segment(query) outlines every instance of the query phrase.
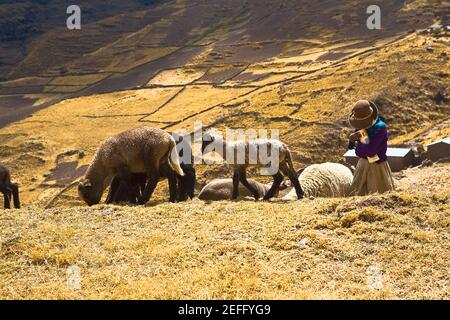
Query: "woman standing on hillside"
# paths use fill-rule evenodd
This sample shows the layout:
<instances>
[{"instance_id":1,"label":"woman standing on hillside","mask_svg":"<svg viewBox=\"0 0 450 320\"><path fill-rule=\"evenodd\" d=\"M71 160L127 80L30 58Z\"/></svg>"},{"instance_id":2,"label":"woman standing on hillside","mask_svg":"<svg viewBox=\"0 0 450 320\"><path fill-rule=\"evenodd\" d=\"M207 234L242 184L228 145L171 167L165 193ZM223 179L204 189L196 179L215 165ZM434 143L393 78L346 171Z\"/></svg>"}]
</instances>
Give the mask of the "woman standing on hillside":
<instances>
[{"instance_id":1,"label":"woman standing on hillside","mask_svg":"<svg viewBox=\"0 0 450 320\"><path fill-rule=\"evenodd\" d=\"M386 157L388 134L385 122L379 117L376 105L372 102L365 100L360 100L354 104L349 119L350 125L357 130L349 136L349 149L356 149L356 155L360 158L357 164L352 185L350 189L350 195L365 195L373 193L383 193L394 189L394 183L391 170Z\"/></svg>"}]
</instances>

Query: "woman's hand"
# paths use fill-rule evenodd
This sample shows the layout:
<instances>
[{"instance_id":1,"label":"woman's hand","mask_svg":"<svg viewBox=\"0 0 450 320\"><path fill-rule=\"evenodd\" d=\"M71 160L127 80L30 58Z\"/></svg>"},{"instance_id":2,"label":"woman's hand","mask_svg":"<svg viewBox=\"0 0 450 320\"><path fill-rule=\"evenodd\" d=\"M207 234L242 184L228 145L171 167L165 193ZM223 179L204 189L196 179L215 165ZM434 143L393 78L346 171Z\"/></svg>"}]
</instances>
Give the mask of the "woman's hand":
<instances>
[{"instance_id":1,"label":"woman's hand","mask_svg":"<svg viewBox=\"0 0 450 320\"><path fill-rule=\"evenodd\" d=\"M351 142L355 142L360 140L361 138L362 137L360 132L358 131L353 133L349 136L350 143Z\"/></svg>"}]
</instances>

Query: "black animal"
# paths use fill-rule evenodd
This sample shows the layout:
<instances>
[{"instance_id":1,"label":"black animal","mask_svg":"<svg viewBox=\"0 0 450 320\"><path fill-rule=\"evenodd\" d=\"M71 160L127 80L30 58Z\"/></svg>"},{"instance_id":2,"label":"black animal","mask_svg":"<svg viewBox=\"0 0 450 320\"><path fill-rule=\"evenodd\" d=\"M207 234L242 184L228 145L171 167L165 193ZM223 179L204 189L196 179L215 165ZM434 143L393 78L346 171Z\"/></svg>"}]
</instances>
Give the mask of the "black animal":
<instances>
[{"instance_id":1,"label":"black animal","mask_svg":"<svg viewBox=\"0 0 450 320\"><path fill-rule=\"evenodd\" d=\"M18 209L20 208L19 191L18 185L11 182L11 176L9 170L4 166L0 164L0 192L3 193L4 199L4 209L10 209L10 202L11 196L13 197L14 207Z\"/></svg>"},{"instance_id":2,"label":"black animal","mask_svg":"<svg viewBox=\"0 0 450 320\"><path fill-rule=\"evenodd\" d=\"M127 183L117 176L113 178L106 202L107 203L128 203L137 204L139 198L142 194L147 180L146 174L142 173L132 173ZM189 198L194 198L194 193L196 178L195 168L190 164L183 164L182 162L181 167L186 175L182 177L177 175L177 201L185 201ZM165 173L161 172L161 178L165 177Z\"/></svg>"},{"instance_id":3,"label":"black animal","mask_svg":"<svg viewBox=\"0 0 450 320\"><path fill-rule=\"evenodd\" d=\"M177 176L178 188L178 201L186 201L188 198L193 199L195 195L194 194L196 182L196 172L194 166L191 164L187 164L181 163L180 165L184 172L185 176L181 177Z\"/></svg>"},{"instance_id":4,"label":"black animal","mask_svg":"<svg viewBox=\"0 0 450 320\"><path fill-rule=\"evenodd\" d=\"M142 194L146 184L147 179L147 175L144 173L133 173L127 183L117 176L113 178L106 201L106 203L128 203L137 204L139 198Z\"/></svg>"},{"instance_id":5,"label":"black animal","mask_svg":"<svg viewBox=\"0 0 450 320\"><path fill-rule=\"evenodd\" d=\"M188 199L188 198L193 199L196 182L196 173L195 169L193 165L194 159L192 149L190 143L191 142L190 136L181 136L175 133L171 133L177 143L176 147L180 161L180 166L185 174L183 177L177 176L178 186L178 201L184 201Z\"/></svg>"}]
</instances>

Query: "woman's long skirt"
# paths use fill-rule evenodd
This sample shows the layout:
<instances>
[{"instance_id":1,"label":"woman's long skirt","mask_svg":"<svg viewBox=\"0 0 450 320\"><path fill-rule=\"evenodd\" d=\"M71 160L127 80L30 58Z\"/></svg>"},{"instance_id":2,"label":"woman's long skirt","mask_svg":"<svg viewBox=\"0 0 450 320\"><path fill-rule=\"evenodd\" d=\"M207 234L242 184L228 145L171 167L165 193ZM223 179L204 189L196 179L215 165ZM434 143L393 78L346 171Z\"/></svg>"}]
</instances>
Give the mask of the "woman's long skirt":
<instances>
[{"instance_id":1,"label":"woman's long skirt","mask_svg":"<svg viewBox=\"0 0 450 320\"><path fill-rule=\"evenodd\" d=\"M363 158L360 158L357 164L349 195L358 195L360 196L375 193L383 193L394 189L394 181L390 167L387 161L384 161L380 163L369 163L367 159Z\"/></svg>"}]
</instances>

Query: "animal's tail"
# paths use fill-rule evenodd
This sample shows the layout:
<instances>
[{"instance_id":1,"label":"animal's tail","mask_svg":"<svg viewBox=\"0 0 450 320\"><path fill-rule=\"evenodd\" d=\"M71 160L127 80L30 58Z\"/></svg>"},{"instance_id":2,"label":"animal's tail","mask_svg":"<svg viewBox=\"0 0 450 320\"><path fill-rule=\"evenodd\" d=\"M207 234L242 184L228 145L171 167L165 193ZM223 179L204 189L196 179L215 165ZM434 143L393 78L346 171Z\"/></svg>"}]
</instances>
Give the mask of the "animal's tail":
<instances>
[{"instance_id":1,"label":"animal's tail","mask_svg":"<svg viewBox=\"0 0 450 320\"><path fill-rule=\"evenodd\" d=\"M170 166L178 175L183 176L185 175L180 165L178 154L176 147L176 143L173 137L171 135L170 150L169 148L168 162Z\"/></svg>"}]
</instances>

